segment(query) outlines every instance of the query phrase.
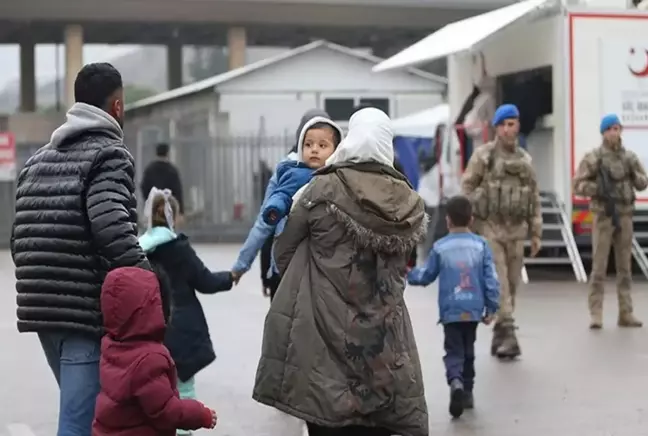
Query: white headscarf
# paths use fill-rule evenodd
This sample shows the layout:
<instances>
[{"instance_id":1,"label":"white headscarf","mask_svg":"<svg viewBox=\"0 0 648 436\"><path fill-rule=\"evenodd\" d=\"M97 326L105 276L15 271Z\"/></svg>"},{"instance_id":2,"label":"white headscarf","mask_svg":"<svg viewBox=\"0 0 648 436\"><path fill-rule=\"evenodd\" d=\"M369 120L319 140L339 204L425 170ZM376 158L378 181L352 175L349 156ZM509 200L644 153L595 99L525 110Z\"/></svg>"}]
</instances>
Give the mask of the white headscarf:
<instances>
[{"instance_id":1,"label":"white headscarf","mask_svg":"<svg viewBox=\"0 0 648 436\"><path fill-rule=\"evenodd\" d=\"M347 162L353 163L376 162L393 168L394 159L393 140L393 133L389 116L379 109L373 108L365 108L354 113L350 119L348 133L334 152L326 161L326 166ZM297 191L293 197L292 210L308 185L307 183Z\"/></svg>"},{"instance_id":2,"label":"white headscarf","mask_svg":"<svg viewBox=\"0 0 648 436\"><path fill-rule=\"evenodd\" d=\"M325 165L331 165L346 162L358 163L365 162L375 162L392 167L394 159L393 140L393 133L389 116L379 109L373 108L364 108L353 114L349 121L348 133L334 152L327 160Z\"/></svg>"},{"instance_id":3,"label":"white headscarf","mask_svg":"<svg viewBox=\"0 0 648 436\"><path fill-rule=\"evenodd\" d=\"M153 201L156 196L162 195L164 199L164 214L168 228L172 231L174 230L174 222L172 206L169 199L172 195L172 191L168 189L163 190L153 187L150 192L144 207L144 214L147 221L147 228L152 229L153 207Z\"/></svg>"}]
</instances>

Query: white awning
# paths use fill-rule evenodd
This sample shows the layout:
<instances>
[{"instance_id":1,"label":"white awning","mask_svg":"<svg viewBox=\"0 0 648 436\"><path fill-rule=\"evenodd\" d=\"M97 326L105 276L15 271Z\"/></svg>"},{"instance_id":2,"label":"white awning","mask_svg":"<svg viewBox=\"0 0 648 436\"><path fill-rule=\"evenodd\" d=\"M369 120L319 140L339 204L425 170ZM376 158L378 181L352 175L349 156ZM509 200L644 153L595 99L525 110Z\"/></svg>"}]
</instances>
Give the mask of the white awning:
<instances>
[{"instance_id":1,"label":"white awning","mask_svg":"<svg viewBox=\"0 0 648 436\"><path fill-rule=\"evenodd\" d=\"M392 128L394 136L416 137L425 138L433 138L436 134L437 125L448 123L450 112L448 104L440 104L433 108L428 109L400 118L392 120Z\"/></svg>"},{"instance_id":2,"label":"white awning","mask_svg":"<svg viewBox=\"0 0 648 436\"><path fill-rule=\"evenodd\" d=\"M441 58L470 49L490 36L544 5L551 0L525 0L506 7L449 24L427 37L377 65L373 68L373 72L378 72L400 68L409 67Z\"/></svg>"}]
</instances>

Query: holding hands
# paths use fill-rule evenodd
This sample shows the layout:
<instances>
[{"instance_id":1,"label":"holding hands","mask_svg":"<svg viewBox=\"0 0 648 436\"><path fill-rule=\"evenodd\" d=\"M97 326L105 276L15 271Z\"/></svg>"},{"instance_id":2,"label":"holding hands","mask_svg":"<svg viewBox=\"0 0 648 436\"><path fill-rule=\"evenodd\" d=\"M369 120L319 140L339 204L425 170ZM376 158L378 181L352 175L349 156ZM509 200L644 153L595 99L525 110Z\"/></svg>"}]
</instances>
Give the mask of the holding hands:
<instances>
[{"instance_id":1,"label":"holding hands","mask_svg":"<svg viewBox=\"0 0 648 436\"><path fill-rule=\"evenodd\" d=\"M235 285L238 285L240 278L243 276L244 272L240 271L231 271L232 280Z\"/></svg>"}]
</instances>

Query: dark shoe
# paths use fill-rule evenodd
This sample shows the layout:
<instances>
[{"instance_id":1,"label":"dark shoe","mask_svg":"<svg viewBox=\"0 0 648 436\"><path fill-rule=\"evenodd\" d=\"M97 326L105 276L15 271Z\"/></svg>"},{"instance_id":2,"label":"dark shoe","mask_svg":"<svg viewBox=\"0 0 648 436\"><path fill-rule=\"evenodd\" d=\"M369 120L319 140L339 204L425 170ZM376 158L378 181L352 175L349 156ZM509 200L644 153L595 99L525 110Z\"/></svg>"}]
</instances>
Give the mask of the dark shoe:
<instances>
[{"instance_id":1,"label":"dark shoe","mask_svg":"<svg viewBox=\"0 0 648 436\"><path fill-rule=\"evenodd\" d=\"M473 393L469 391L465 391L464 393L463 404L464 409L473 409L474 407L474 400Z\"/></svg>"},{"instance_id":2,"label":"dark shoe","mask_svg":"<svg viewBox=\"0 0 648 436\"><path fill-rule=\"evenodd\" d=\"M463 383L457 379L454 379L450 384L450 399L449 412L453 418L458 418L463 414L464 408L464 399L465 393Z\"/></svg>"}]
</instances>

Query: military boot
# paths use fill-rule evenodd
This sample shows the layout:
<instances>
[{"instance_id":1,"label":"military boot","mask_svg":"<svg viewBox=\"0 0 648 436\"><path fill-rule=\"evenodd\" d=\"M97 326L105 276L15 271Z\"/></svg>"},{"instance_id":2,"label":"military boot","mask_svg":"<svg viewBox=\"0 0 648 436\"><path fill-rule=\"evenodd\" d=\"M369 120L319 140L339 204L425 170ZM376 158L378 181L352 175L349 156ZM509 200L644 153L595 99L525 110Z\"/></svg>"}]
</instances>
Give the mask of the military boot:
<instances>
[{"instance_id":1,"label":"military boot","mask_svg":"<svg viewBox=\"0 0 648 436\"><path fill-rule=\"evenodd\" d=\"M453 418L458 418L463 414L464 408L464 403L465 393L463 383L458 379L453 379L450 384L450 397L449 412Z\"/></svg>"},{"instance_id":2,"label":"military boot","mask_svg":"<svg viewBox=\"0 0 648 436\"><path fill-rule=\"evenodd\" d=\"M504 332L501 323L496 322L492 329L493 333L491 347L491 356L495 356L498 349L502 343L504 339Z\"/></svg>"},{"instance_id":3,"label":"military boot","mask_svg":"<svg viewBox=\"0 0 648 436\"><path fill-rule=\"evenodd\" d=\"M521 355L521 352L515 332L515 326L511 324L503 326L503 340L500 346L496 350L496 356L501 359L513 359Z\"/></svg>"},{"instance_id":4,"label":"military boot","mask_svg":"<svg viewBox=\"0 0 648 436\"><path fill-rule=\"evenodd\" d=\"M603 320L601 311L591 311L590 314L590 323L589 328L592 329L601 329L603 326Z\"/></svg>"},{"instance_id":5,"label":"military boot","mask_svg":"<svg viewBox=\"0 0 648 436\"><path fill-rule=\"evenodd\" d=\"M625 287L619 287L618 292L619 315L618 318L618 326L623 327L633 327L635 328L642 327L644 324L633 315L633 303L629 288Z\"/></svg>"},{"instance_id":6,"label":"military boot","mask_svg":"<svg viewBox=\"0 0 648 436\"><path fill-rule=\"evenodd\" d=\"M620 312L618 319L618 326L623 327L630 327L639 328L643 326L642 322L634 316L632 312Z\"/></svg>"},{"instance_id":7,"label":"military boot","mask_svg":"<svg viewBox=\"0 0 648 436\"><path fill-rule=\"evenodd\" d=\"M592 281L588 298L588 306L590 314L590 322L589 329L601 329L603 326L603 305L604 291L602 282L598 281Z\"/></svg>"}]
</instances>

